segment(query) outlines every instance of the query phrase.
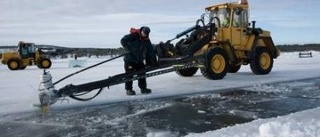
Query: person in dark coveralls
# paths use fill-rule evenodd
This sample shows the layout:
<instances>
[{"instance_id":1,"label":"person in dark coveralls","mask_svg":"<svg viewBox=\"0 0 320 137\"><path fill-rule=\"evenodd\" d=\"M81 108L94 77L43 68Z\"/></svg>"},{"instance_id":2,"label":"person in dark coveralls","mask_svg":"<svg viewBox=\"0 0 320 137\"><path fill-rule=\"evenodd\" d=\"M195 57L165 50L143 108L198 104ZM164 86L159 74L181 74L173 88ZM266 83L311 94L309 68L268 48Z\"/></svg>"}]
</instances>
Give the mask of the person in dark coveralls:
<instances>
[{"instance_id":1,"label":"person in dark coveralls","mask_svg":"<svg viewBox=\"0 0 320 137\"><path fill-rule=\"evenodd\" d=\"M125 35L121 40L121 44L126 51L127 53L124 57L124 68L126 73L128 73L140 70L145 68L148 66L153 66L157 64L157 60L155 51L153 46L149 38L150 30L150 28L146 26L143 26L139 29L132 28L131 27L130 34ZM142 94L148 94L152 92L150 88L149 90L147 87L146 77L138 80L138 85ZM133 89L132 84L133 86L133 81L129 81L125 83L125 88L127 96L128 95L135 95L136 93Z\"/></svg>"}]
</instances>

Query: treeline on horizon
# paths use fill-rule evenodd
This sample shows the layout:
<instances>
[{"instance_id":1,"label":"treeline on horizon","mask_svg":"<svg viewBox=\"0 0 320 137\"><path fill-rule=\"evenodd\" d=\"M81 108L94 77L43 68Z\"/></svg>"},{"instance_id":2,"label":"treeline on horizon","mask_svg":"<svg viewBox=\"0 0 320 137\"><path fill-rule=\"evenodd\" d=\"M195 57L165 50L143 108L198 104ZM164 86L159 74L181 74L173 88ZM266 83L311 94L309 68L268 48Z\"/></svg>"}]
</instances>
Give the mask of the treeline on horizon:
<instances>
[{"instance_id":1,"label":"treeline on horizon","mask_svg":"<svg viewBox=\"0 0 320 137\"><path fill-rule=\"evenodd\" d=\"M122 54L125 52L123 48L75 48L71 48L58 46L46 45L37 45L38 47L51 48L56 50L55 54L52 54L52 58L53 57L61 58L74 57L74 55L77 55L77 57L91 57L96 56L94 57L107 56L114 56ZM276 47L280 49L281 52L290 52L309 51L320 51L320 44L305 44L301 45L297 44L285 44L281 45L276 45ZM0 50L3 49L17 49L17 46L0 46ZM1 59L1 54L0 57Z\"/></svg>"},{"instance_id":2,"label":"treeline on horizon","mask_svg":"<svg viewBox=\"0 0 320 137\"><path fill-rule=\"evenodd\" d=\"M125 52L123 48L114 48L104 49L86 48L75 48L75 52L76 50L79 57L88 55L93 56L99 57L100 56L112 56L122 54ZM276 47L280 49L281 52L292 52L309 51L320 51L320 44L305 44L301 45L297 44L289 45L290 44L286 44L282 45L276 45Z\"/></svg>"},{"instance_id":3,"label":"treeline on horizon","mask_svg":"<svg viewBox=\"0 0 320 137\"><path fill-rule=\"evenodd\" d=\"M320 51L320 44L302 44L304 45L295 44L289 45L291 44L285 44L281 45L276 45L276 47L280 49L281 52L293 52L308 51Z\"/></svg>"}]
</instances>

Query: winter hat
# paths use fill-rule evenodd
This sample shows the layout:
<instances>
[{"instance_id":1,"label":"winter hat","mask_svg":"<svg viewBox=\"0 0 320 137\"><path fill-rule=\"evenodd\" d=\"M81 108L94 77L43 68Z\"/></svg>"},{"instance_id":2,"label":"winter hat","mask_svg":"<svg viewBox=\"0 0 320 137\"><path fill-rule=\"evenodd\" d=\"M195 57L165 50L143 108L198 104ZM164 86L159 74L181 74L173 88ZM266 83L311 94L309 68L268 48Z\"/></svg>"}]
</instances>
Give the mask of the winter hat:
<instances>
[{"instance_id":1,"label":"winter hat","mask_svg":"<svg viewBox=\"0 0 320 137\"><path fill-rule=\"evenodd\" d=\"M149 35L150 31L151 31L149 27L145 26L142 26L140 29L140 31L147 35Z\"/></svg>"}]
</instances>

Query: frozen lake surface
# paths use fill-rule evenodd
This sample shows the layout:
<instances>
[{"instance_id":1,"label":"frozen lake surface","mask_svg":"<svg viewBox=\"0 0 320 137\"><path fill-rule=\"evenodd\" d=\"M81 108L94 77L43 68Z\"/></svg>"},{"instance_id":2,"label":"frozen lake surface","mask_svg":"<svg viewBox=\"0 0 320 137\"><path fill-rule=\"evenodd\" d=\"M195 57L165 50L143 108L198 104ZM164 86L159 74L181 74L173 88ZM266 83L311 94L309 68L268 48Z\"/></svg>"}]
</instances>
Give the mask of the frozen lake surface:
<instances>
[{"instance_id":1,"label":"frozen lake surface","mask_svg":"<svg viewBox=\"0 0 320 137\"><path fill-rule=\"evenodd\" d=\"M195 94L154 99L138 100L107 104L101 104L97 106L78 107L74 107L66 109L56 109L47 114L43 114L39 112L30 112L2 115L0 121L0 134L6 136L62 136L112 136L116 137L121 136L153 136L157 135L166 136L184 136L190 133L200 133L234 125L249 122L261 118L268 118L281 116L309 109L315 108L320 106L320 78L286 82L274 84L266 84L228 90L223 90L219 92Z\"/></svg>"},{"instance_id":2,"label":"frozen lake surface","mask_svg":"<svg viewBox=\"0 0 320 137\"><path fill-rule=\"evenodd\" d=\"M298 137L311 135L315 137L320 134L319 112L318 101L319 96L320 60L319 52L313 52L313 58L298 58L298 53L285 53L275 60L272 72L267 75L254 75L251 71L249 66L243 66L237 74L228 73L223 80L208 80L202 76L200 72L189 78L181 77L174 73L148 78L148 86L154 91L150 95L126 96L123 84L104 89L102 93L93 100L86 102L81 102L70 99L58 102L50 107L50 111L47 115L42 114L39 108L32 107L32 103L38 103L38 88L41 75L43 71L35 67L29 67L22 71L10 71L5 65L0 65L0 93L0 130L4 136L90 136L94 135L117 136L144 136L153 137L182 136L186 135L191 137L206 136L225 136L262 137L271 136ZM75 85L104 79L116 74L123 73L123 59L118 59L67 79L55 86L57 90L70 83ZM69 59L53 60L53 67L49 70L53 77L54 82L83 68L68 68ZM88 66L109 58L92 58L86 59ZM135 81L133 88L139 92Z\"/></svg>"}]
</instances>

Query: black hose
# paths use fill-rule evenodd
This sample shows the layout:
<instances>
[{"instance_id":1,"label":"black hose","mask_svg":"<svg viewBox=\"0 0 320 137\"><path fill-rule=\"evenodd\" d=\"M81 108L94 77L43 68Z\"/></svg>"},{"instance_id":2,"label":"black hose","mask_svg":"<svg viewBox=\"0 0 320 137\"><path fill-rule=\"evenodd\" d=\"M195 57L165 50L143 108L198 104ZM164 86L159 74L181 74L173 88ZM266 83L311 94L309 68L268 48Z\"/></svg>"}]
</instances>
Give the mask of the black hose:
<instances>
[{"instance_id":1,"label":"black hose","mask_svg":"<svg viewBox=\"0 0 320 137\"><path fill-rule=\"evenodd\" d=\"M73 95L73 94L69 96L70 98L80 101L87 101L91 100L100 94L103 89L104 88L100 88L98 92L93 96L89 98L80 98L76 96L81 96L86 94L92 91L86 91L88 92L78 95Z\"/></svg>"},{"instance_id":2,"label":"black hose","mask_svg":"<svg viewBox=\"0 0 320 137\"><path fill-rule=\"evenodd\" d=\"M126 53L119 55L115 57L109 59L93 65L78 71L68 75L54 83L52 84L55 85L68 78L72 76L87 70L97 66L113 60L121 57L125 55Z\"/></svg>"},{"instance_id":3,"label":"black hose","mask_svg":"<svg viewBox=\"0 0 320 137\"><path fill-rule=\"evenodd\" d=\"M200 21L202 24L202 26L205 26L205 24L203 20L202 19L198 19L196 22L196 26L200 26L199 23Z\"/></svg>"}]
</instances>

